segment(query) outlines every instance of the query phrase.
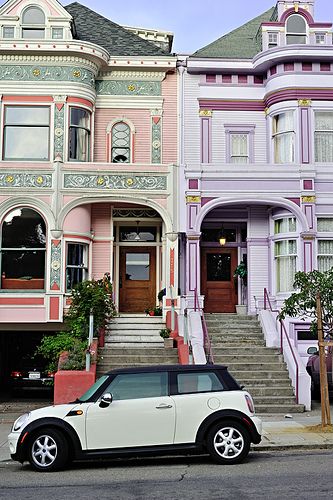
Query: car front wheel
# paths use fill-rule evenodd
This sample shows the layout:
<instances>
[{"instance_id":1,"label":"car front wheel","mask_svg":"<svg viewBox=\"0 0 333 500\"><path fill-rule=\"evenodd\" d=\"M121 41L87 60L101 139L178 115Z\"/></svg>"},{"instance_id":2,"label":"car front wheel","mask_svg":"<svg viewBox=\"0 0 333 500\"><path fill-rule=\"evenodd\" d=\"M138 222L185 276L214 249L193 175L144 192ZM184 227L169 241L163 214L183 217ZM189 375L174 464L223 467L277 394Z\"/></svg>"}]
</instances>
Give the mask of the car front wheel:
<instances>
[{"instance_id":1,"label":"car front wheel","mask_svg":"<svg viewBox=\"0 0 333 500\"><path fill-rule=\"evenodd\" d=\"M207 438L207 449L212 458L218 463L227 464L234 464L242 462L245 459L249 452L250 446L250 438L248 433L241 425L236 422L230 421L224 421L214 426L209 432Z\"/></svg>"},{"instance_id":2,"label":"car front wheel","mask_svg":"<svg viewBox=\"0 0 333 500\"><path fill-rule=\"evenodd\" d=\"M69 454L68 451L68 444L64 435L55 429L42 429L34 434L29 444L28 457L30 463L35 470L42 472L53 472L62 469L68 461Z\"/></svg>"}]
</instances>

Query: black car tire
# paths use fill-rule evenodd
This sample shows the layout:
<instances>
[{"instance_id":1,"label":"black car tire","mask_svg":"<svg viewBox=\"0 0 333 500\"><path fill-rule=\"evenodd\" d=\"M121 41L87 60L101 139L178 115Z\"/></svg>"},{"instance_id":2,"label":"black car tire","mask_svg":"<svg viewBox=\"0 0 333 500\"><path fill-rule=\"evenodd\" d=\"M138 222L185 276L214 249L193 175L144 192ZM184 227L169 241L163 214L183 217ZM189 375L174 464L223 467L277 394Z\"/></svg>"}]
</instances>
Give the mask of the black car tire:
<instances>
[{"instance_id":1,"label":"black car tire","mask_svg":"<svg viewBox=\"0 0 333 500\"><path fill-rule=\"evenodd\" d=\"M238 422L230 420L231 421L223 421L213 426L210 430L207 437L207 449L213 460L221 464L235 464L240 463L245 459L249 452L250 448L250 436L246 429Z\"/></svg>"},{"instance_id":2,"label":"black car tire","mask_svg":"<svg viewBox=\"0 0 333 500\"><path fill-rule=\"evenodd\" d=\"M57 471L65 467L69 460L69 452L68 443L64 435L56 429L48 428L42 428L33 434L32 438L29 440L28 449L28 459L31 465L36 471L43 472L50 472Z\"/></svg>"}]
</instances>

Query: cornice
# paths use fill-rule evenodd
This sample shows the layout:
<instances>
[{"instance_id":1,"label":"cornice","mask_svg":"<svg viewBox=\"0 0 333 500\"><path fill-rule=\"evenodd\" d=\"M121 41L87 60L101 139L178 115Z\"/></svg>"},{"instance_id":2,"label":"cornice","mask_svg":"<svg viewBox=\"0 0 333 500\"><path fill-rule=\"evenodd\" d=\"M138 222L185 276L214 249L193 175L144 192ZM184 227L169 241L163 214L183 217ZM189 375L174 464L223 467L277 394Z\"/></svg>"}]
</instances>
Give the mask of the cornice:
<instances>
[{"instance_id":1,"label":"cornice","mask_svg":"<svg viewBox=\"0 0 333 500\"><path fill-rule=\"evenodd\" d=\"M97 79L110 80L140 80L159 81L163 81L166 75L165 71L161 72L148 71L130 70L126 71L126 70L121 71L117 70L113 71L102 71L98 73Z\"/></svg>"},{"instance_id":2,"label":"cornice","mask_svg":"<svg viewBox=\"0 0 333 500\"><path fill-rule=\"evenodd\" d=\"M161 96L135 96L137 95L121 96L110 95L108 96L97 96L96 101L96 108L100 108L129 109L162 109L164 100Z\"/></svg>"},{"instance_id":3,"label":"cornice","mask_svg":"<svg viewBox=\"0 0 333 500\"><path fill-rule=\"evenodd\" d=\"M82 65L94 71L94 74L97 75L98 69L98 65L91 61L87 59L81 57L77 57L68 55L44 55L22 54L0 54L0 63L11 63L30 64L32 63L57 65L60 63L71 65Z\"/></svg>"}]
</instances>

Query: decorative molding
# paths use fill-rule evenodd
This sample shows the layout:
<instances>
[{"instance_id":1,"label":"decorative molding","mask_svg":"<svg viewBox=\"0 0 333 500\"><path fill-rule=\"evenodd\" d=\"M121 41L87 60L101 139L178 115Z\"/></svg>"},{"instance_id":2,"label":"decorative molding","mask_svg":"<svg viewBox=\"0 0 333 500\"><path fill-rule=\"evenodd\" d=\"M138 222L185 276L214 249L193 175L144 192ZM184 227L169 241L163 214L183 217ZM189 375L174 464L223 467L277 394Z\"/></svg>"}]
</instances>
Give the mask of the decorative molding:
<instances>
[{"instance_id":1,"label":"decorative molding","mask_svg":"<svg viewBox=\"0 0 333 500\"><path fill-rule=\"evenodd\" d=\"M76 82L94 88L95 86L94 74L91 70L78 66L62 66L18 65L6 65L0 64L0 81L31 81L36 82L55 81L59 82L64 81Z\"/></svg>"},{"instance_id":2,"label":"decorative molding","mask_svg":"<svg viewBox=\"0 0 333 500\"><path fill-rule=\"evenodd\" d=\"M157 116L161 117L163 114L163 109L159 108L160 109L151 109L151 116Z\"/></svg>"},{"instance_id":3,"label":"decorative molding","mask_svg":"<svg viewBox=\"0 0 333 500\"><path fill-rule=\"evenodd\" d=\"M163 81L166 75L165 72L140 71L139 71L105 71L99 72L98 76L98 80L104 79L113 80L132 80L130 81L137 80L142 80L159 81L159 82Z\"/></svg>"},{"instance_id":4,"label":"decorative molding","mask_svg":"<svg viewBox=\"0 0 333 500\"><path fill-rule=\"evenodd\" d=\"M154 164L158 164L162 163L162 125L161 110L157 110L158 114L156 115L152 113L151 124L151 162Z\"/></svg>"},{"instance_id":5,"label":"decorative molding","mask_svg":"<svg viewBox=\"0 0 333 500\"><path fill-rule=\"evenodd\" d=\"M58 158L59 160L63 160L64 156L64 143L65 121L65 106L62 106L59 110L59 106L55 106L54 111L54 158ZM60 104L61 104L61 101L56 101ZM62 96L57 96L60 97Z\"/></svg>"},{"instance_id":6,"label":"decorative molding","mask_svg":"<svg viewBox=\"0 0 333 500\"><path fill-rule=\"evenodd\" d=\"M68 174L64 173L64 188L69 189L79 189L116 190L167 190L167 176L140 175L118 175L112 174L108 175L88 174Z\"/></svg>"},{"instance_id":7,"label":"decorative molding","mask_svg":"<svg viewBox=\"0 0 333 500\"><path fill-rule=\"evenodd\" d=\"M61 280L61 260L62 246L60 240L51 240L51 251L50 274L50 286L51 290L60 290Z\"/></svg>"},{"instance_id":8,"label":"decorative molding","mask_svg":"<svg viewBox=\"0 0 333 500\"><path fill-rule=\"evenodd\" d=\"M117 209L113 208L112 214L113 218L149 218L147 219L156 218L160 218L160 216L155 210L149 209Z\"/></svg>"},{"instance_id":9,"label":"decorative molding","mask_svg":"<svg viewBox=\"0 0 333 500\"><path fill-rule=\"evenodd\" d=\"M10 172L0 173L0 188L52 188L52 174L34 174L22 172L14 172Z\"/></svg>"},{"instance_id":10,"label":"decorative molding","mask_svg":"<svg viewBox=\"0 0 333 500\"><path fill-rule=\"evenodd\" d=\"M119 109L149 109L153 110L162 108L164 99L160 96L146 96L130 95L126 96L104 95L99 95L96 99L96 108Z\"/></svg>"},{"instance_id":11,"label":"decorative molding","mask_svg":"<svg viewBox=\"0 0 333 500\"><path fill-rule=\"evenodd\" d=\"M304 203L315 203L316 201L316 197L314 196L302 196L301 198L301 202Z\"/></svg>"},{"instance_id":12,"label":"decorative molding","mask_svg":"<svg viewBox=\"0 0 333 500\"><path fill-rule=\"evenodd\" d=\"M96 95L124 95L147 96L160 96L162 92L161 86L161 82L157 81L133 80L96 80Z\"/></svg>"},{"instance_id":13,"label":"decorative molding","mask_svg":"<svg viewBox=\"0 0 333 500\"><path fill-rule=\"evenodd\" d=\"M10 63L14 62L26 64L30 62L36 64L40 64L45 65L49 63L52 65L57 65L60 63L70 64L75 66L79 65L85 67L91 68L94 72L94 74L97 74L98 66L90 60L79 57L64 55L51 56L51 55L35 55L23 54L19 55L15 54L2 54L0 57L0 62Z\"/></svg>"},{"instance_id":14,"label":"decorative molding","mask_svg":"<svg viewBox=\"0 0 333 500\"><path fill-rule=\"evenodd\" d=\"M310 99L299 99L298 101L298 105L302 107L307 107L311 106L312 102L312 100Z\"/></svg>"},{"instance_id":15,"label":"decorative molding","mask_svg":"<svg viewBox=\"0 0 333 500\"><path fill-rule=\"evenodd\" d=\"M199 196L186 196L186 203L201 203L201 197Z\"/></svg>"},{"instance_id":16,"label":"decorative molding","mask_svg":"<svg viewBox=\"0 0 333 500\"><path fill-rule=\"evenodd\" d=\"M211 111L213 110L204 109L200 109L199 112L199 116L204 117L212 117L213 112Z\"/></svg>"}]
</instances>

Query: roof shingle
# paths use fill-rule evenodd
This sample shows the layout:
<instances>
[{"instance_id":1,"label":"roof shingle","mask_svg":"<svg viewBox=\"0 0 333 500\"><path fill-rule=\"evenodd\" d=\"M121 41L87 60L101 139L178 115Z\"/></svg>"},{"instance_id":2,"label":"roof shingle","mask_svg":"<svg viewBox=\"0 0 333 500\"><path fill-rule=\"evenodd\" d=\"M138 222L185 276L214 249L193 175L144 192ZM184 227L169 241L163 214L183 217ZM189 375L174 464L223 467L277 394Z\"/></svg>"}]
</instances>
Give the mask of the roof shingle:
<instances>
[{"instance_id":1,"label":"roof shingle","mask_svg":"<svg viewBox=\"0 0 333 500\"><path fill-rule=\"evenodd\" d=\"M260 44L260 37L257 36L261 23L270 21L275 11L275 7L272 8L222 37L195 52L191 57L210 58L237 59L251 59L262 50Z\"/></svg>"},{"instance_id":2,"label":"roof shingle","mask_svg":"<svg viewBox=\"0 0 333 500\"><path fill-rule=\"evenodd\" d=\"M169 54L151 42L147 41L128 31L124 28L77 2L75 2L63 7L73 16L77 39L93 43L105 48L112 56L165 56Z\"/></svg>"}]
</instances>

